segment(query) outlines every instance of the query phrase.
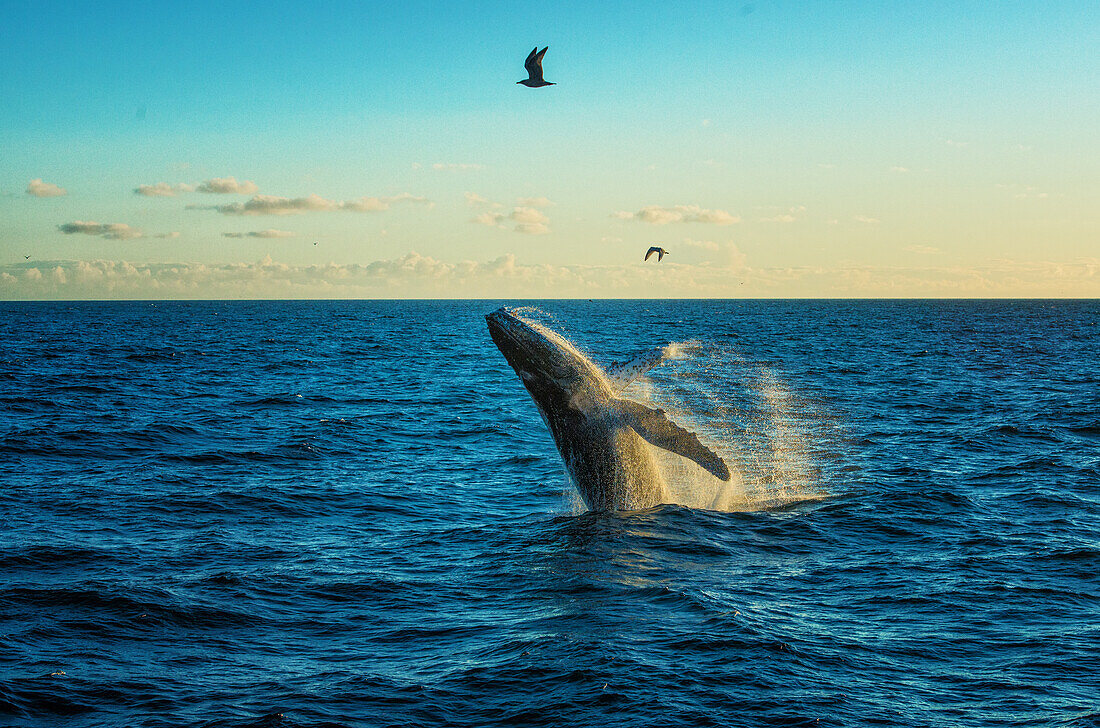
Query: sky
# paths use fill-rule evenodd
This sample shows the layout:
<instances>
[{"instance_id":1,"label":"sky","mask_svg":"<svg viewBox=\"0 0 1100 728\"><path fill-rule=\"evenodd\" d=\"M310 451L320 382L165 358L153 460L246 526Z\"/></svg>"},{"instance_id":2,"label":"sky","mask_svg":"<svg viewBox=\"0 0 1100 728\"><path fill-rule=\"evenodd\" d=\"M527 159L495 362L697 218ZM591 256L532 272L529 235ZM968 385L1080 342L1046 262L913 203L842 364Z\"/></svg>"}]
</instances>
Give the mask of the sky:
<instances>
[{"instance_id":1,"label":"sky","mask_svg":"<svg viewBox=\"0 0 1100 728\"><path fill-rule=\"evenodd\" d=\"M29 3L0 0L0 299L327 298L533 298L1100 297L1100 4L1090 0L1045 3L844 1L475 3ZM527 53L545 45L545 89L519 86ZM662 262L641 260L650 244L670 251Z\"/></svg>"}]
</instances>

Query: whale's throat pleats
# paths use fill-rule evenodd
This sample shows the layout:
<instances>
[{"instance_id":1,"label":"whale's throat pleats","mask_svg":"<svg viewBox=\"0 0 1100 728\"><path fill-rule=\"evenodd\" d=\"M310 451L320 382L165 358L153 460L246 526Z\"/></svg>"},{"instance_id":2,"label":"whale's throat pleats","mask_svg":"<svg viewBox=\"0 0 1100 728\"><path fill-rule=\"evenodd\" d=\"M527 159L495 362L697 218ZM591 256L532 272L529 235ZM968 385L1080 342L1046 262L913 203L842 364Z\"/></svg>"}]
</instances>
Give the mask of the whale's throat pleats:
<instances>
[{"instance_id":1,"label":"whale's throat pleats","mask_svg":"<svg viewBox=\"0 0 1100 728\"><path fill-rule=\"evenodd\" d=\"M631 427L641 437L651 444L690 459L723 481L730 481L730 471L721 457L701 443L696 435L672 422L662 409L655 409L624 398L617 398L612 405L619 421L622 425Z\"/></svg>"}]
</instances>

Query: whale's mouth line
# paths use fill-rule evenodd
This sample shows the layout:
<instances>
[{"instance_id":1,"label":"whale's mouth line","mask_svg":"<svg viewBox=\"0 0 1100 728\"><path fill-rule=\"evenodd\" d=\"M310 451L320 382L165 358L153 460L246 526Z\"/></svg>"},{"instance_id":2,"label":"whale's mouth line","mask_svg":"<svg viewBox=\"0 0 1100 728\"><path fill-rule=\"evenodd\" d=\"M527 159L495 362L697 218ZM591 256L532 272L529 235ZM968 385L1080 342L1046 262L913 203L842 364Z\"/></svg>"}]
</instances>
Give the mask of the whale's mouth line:
<instances>
[{"instance_id":1,"label":"whale's mouth line","mask_svg":"<svg viewBox=\"0 0 1100 728\"><path fill-rule=\"evenodd\" d=\"M522 348L527 352L531 354L531 347L526 345L521 332L526 331L536 332L531 325L508 310L502 308L486 316L491 333L503 335L509 342Z\"/></svg>"},{"instance_id":2,"label":"whale's mouth line","mask_svg":"<svg viewBox=\"0 0 1100 728\"><path fill-rule=\"evenodd\" d=\"M509 343L515 344L519 344L519 338L512 330L511 322L518 322L518 319L505 312L502 314L503 310L499 310L485 316L491 333L495 338L498 336L505 338Z\"/></svg>"},{"instance_id":3,"label":"whale's mouth line","mask_svg":"<svg viewBox=\"0 0 1100 728\"><path fill-rule=\"evenodd\" d=\"M511 356L506 353L506 357L519 374L529 368L522 366L521 358L524 362L530 361L539 355L538 347L521 335L523 329L530 328L527 324L506 309L501 308L485 316L492 337L499 348L503 353L506 347L513 351ZM519 353L519 358L515 357Z\"/></svg>"}]
</instances>

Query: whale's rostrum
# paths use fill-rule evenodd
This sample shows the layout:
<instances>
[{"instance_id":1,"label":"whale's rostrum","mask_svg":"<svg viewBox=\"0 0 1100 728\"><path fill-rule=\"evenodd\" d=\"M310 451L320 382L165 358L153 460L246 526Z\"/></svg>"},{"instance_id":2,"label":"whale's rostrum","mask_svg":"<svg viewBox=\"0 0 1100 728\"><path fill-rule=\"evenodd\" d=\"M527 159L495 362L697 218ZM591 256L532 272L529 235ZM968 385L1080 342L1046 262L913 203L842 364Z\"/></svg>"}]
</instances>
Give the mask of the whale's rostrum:
<instances>
[{"instance_id":1,"label":"whale's rostrum","mask_svg":"<svg viewBox=\"0 0 1100 728\"><path fill-rule=\"evenodd\" d=\"M668 489L645 441L690 459L720 479L729 481L731 472L720 457L700 442L697 436L672 422L663 411L619 396L623 381L609 376L562 336L542 324L526 319L503 307L485 316L492 339L523 382L552 435L571 478L587 506L594 511L644 509L668 501ZM661 356L649 355L644 359L651 367L663 360Z\"/></svg>"}]
</instances>

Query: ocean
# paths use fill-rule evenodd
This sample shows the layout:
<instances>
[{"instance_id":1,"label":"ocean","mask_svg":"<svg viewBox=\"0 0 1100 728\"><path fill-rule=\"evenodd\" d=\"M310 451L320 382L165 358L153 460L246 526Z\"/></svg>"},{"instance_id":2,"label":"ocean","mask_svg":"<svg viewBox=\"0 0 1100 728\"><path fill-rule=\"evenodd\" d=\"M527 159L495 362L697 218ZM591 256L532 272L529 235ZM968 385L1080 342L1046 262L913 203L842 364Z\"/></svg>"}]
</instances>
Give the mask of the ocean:
<instances>
[{"instance_id":1,"label":"ocean","mask_svg":"<svg viewBox=\"0 0 1100 728\"><path fill-rule=\"evenodd\" d=\"M0 726L1100 726L1100 301L575 301L519 302L602 364L673 342L676 356L623 394L663 409L723 455L734 476L725 484L679 456L659 455L675 502L638 513L585 513L539 412L489 337L484 318L500 301L272 301L0 303Z\"/></svg>"}]
</instances>

